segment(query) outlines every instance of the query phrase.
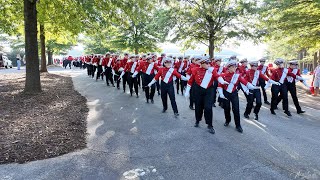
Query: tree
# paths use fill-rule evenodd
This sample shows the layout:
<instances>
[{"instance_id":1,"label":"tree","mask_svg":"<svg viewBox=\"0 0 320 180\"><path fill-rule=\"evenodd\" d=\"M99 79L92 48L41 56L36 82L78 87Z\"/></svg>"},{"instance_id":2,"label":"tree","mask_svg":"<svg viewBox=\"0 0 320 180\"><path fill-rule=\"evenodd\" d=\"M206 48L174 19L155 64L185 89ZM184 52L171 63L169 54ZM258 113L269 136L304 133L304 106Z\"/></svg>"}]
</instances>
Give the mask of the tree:
<instances>
[{"instance_id":1,"label":"tree","mask_svg":"<svg viewBox=\"0 0 320 180\"><path fill-rule=\"evenodd\" d=\"M24 0L24 19L25 25L24 23L25 29L25 47L26 69L26 76L25 87L24 92L29 93L36 93L41 92L40 74L39 69L38 49L37 32L37 12L36 8L37 2L36 0Z\"/></svg>"},{"instance_id":2,"label":"tree","mask_svg":"<svg viewBox=\"0 0 320 180\"><path fill-rule=\"evenodd\" d=\"M260 33L254 32L253 28L254 28L255 9L256 5L255 1L235 0L185 0L178 3L169 3L175 13L172 17L177 19L177 25L174 30L175 37L173 38L173 42L182 41L185 47L193 47L197 43L205 44L208 48L210 57L213 57L215 49L220 47L229 39L233 38L244 39L251 38L255 39L260 37Z\"/></svg>"},{"instance_id":3,"label":"tree","mask_svg":"<svg viewBox=\"0 0 320 180\"><path fill-rule=\"evenodd\" d=\"M308 61L303 62L310 62L310 56L314 56L313 66L315 66L318 57L315 52L319 51L320 47L320 41L319 43L320 33L320 1L302 0L298 0L294 1L286 0L281 1L273 0L264 0L260 11L261 17L261 22L260 27L265 29L266 35L266 41L283 42L285 41L284 46L289 48L287 54L297 53L296 55L297 57L299 53L299 59L303 60L308 59ZM300 53L306 51L310 52L312 53ZM293 49L294 47L295 51L290 51L289 49Z\"/></svg>"}]
</instances>

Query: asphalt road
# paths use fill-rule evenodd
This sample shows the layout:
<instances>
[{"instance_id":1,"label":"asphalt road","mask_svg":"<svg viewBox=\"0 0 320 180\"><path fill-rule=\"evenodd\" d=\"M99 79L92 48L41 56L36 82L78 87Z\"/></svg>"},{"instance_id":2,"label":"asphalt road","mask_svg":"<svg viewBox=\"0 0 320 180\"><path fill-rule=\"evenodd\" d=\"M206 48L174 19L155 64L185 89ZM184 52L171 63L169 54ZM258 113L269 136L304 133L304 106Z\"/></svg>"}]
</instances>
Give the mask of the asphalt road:
<instances>
[{"instance_id":1,"label":"asphalt road","mask_svg":"<svg viewBox=\"0 0 320 180\"><path fill-rule=\"evenodd\" d=\"M104 81L96 81L86 76L85 71L77 70L65 70L61 68L51 68L50 72L65 75L72 75L76 89L87 98L90 110L88 117L88 148L55 158L22 164L0 165L0 179L105 179L110 180L141 179L145 180L178 179L190 180L219 179L320 179L320 103L320 99L304 94L298 94L303 108L307 113L303 115L296 114L292 101L290 107L293 116L288 118L281 110L277 110L276 116L270 114L268 105L263 105L260 114L260 121L255 121L252 114L250 120L244 119L242 115L245 107L245 102L242 95L240 105L242 126L244 130L243 135L235 131L233 121L230 127L223 127L224 119L223 110L219 107L213 108L214 127L217 133L213 135L208 133L204 122L202 121L199 128L194 128L194 112L188 108L188 102L182 95L176 95L180 117L175 119L169 103L169 110L165 113L161 113L162 108L160 96L155 96L155 104L146 104L142 90L140 88L140 98L132 97L127 93L112 87L107 87ZM7 70L7 73L18 70ZM305 93L301 89L298 93ZM6 72L1 70L0 75Z\"/></svg>"}]
</instances>

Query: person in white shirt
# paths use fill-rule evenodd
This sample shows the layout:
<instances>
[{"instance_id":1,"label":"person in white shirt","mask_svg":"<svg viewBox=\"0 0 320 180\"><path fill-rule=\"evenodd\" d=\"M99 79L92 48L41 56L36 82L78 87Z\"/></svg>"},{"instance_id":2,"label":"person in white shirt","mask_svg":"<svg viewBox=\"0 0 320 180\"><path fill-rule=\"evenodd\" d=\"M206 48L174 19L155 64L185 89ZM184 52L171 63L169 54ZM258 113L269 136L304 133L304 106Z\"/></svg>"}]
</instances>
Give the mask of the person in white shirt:
<instances>
[{"instance_id":1,"label":"person in white shirt","mask_svg":"<svg viewBox=\"0 0 320 180\"><path fill-rule=\"evenodd\" d=\"M317 96L319 94L320 80L320 61L316 62L318 63L318 66L315 68L313 78L312 85L313 85L315 89L314 96Z\"/></svg>"}]
</instances>

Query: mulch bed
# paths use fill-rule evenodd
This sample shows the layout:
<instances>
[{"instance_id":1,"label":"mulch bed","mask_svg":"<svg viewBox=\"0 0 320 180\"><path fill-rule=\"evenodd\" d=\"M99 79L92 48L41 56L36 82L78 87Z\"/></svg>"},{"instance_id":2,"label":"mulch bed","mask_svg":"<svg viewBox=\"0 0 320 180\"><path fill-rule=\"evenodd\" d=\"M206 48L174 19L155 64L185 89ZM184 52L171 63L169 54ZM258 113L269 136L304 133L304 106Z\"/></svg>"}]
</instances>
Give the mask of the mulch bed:
<instances>
[{"instance_id":1,"label":"mulch bed","mask_svg":"<svg viewBox=\"0 0 320 180\"><path fill-rule=\"evenodd\" d=\"M41 73L42 93L35 95L30 95L23 93L25 78L25 74L1 74L0 85L0 164L15 162L19 163L55 157L64 154L86 147L86 119L88 112L88 108L86 104L86 98L82 96L74 89L71 77L65 77L47 73Z\"/></svg>"}]
</instances>

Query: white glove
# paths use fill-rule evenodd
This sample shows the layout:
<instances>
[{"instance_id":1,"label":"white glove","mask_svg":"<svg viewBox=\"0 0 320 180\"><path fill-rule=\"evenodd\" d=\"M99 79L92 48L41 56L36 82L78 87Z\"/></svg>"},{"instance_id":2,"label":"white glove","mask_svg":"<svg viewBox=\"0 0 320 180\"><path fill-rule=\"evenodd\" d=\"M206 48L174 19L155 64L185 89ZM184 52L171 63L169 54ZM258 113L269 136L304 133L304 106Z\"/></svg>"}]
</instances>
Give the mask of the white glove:
<instances>
[{"instance_id":1,"label":"white glove","mask_svg":"<svg viewBox=\"0 0 320 180\"><path fill-rule=\"evenodd\" d=\"M117 74L115 72L113 68L112 70L112 74L115 75Z\"/></svg>"},{"instance_id":2,"label":"white glove","mask_svg":"<svg viewBox=\"0 0 320 180\"><path fill-rule=\"evenodd\" d=\"M103 72L105 72L105 68L106 67L102 66Z\"/></svg>"},{"instance_id":3,"label":"white glove","mask_svg":"<svg viewBox=\"0 0 320 180\"><path fill-rule=\"evenodd\" d=\"M308 88L309 90L310 88L310 87L305 80L301 82Z\"/></svg>"},{"instance_id":4,"label":"white glove","mask_svg":"<svg viewBox=\"0 0 320 180\"><path fill-rule=\"evenodd\" d=\"M300 81L305 81L305 79L300 76L296 76L296 79Z\"/></svg>"},{"instance_id":5,"label":"white glove","mask_svg":"<svg viewBox=\"0 0 320 180\"><path fill-rule=\"evenodd\" d=\"M184 97L189 97L190 95L191 86L189 85L187 85L187 87L184 95L186 96Z\"/></svg>"},{"instance_id":6,"label":"white glove","mask_svg":"<svg viewBox=\"0 0 320 180\"><path fill-rule=\"evenodd\" d=\"M186 77L188 80L192 77L191 76L187 74Z\"/></svg>"},{"instance_id":7,"label":"white glove","mask_svg":"<svg viewBox=\"0 0 320 180\"><path fill-rule=\"evenodd\" d=\"M219 95L219 97L223 99L227 99L226 98L223 93L223 89L220 87L217 88Z\"/></svg>"},{"instance_id":8,"label":"white glove","mask_svg":"<svg viewBox=\"0 0 320 180\"><path fill-rule=\"evenodd\" d=\"M248 95L250 94L250 90L248 89L247 88L244 92Z\"/></svg>"},{"instance_id":9,"label":"white glove","mask_svg":"<svg viewBox=\"0 0 320 180\"><path fill-rule=\"evenodd\" d=\"M122 80L122 78L125 73L123 70L119 78L119 80Z\"/></svg>"},{"instance_id":10,"label":"white glove","mask_svg":"<svg viewBox=\"0 0 320 180\"><path fill-rule=\"evenodd\" d=\"M268 83L270 83L276 85L282 85L280 83L275 81L271 79L269 79Z\"/></svg>"},{"instance_id":11,"label":"white glove","mask_svg":"<svg viewBox=\"0 0 320 180\"><path fill-rule=\"evenodd\" d=\"M224 85L225 84L230 84L228 82L224 81L225 80L221 77L219 77L218 80L219 83Z\"/></svg>"},{"instance_id":12,"label":"white glove","mask_svg":"<svg viewBox=\"0 0 320 180\"><path fill-rule=\"evenodd\" d=\"M152 81L146 86L150 87L157 81L153 78Z\"/></svg>"},{"instance_id":13,"label":"white glove","mask_svg":"<svg viewBox=\"0 0 320 180\"><path fill-rule=\"evenodd\" d=\"M122 67L120 67L119 70L121 72L125 69Z\"/></svg>"},{"instance_id":14,"label":"white glove","mask_svg":"<svg viewBox=\"0 0 320 180\"><path fill-rule=\"evenodd\" d=\"M182 75L181 76L181 80L186 81L188 81L188 78Z\"/></svg>"},{"instance_id":15,"label":"white glove","mask_svg":"<svg viewBox=\"0 0 320 180\"><path fill-rule=\"evenodd\" d=\"M248 82L247 87L252 90L256 89L260 89L258 88L260 87L254 86L250 83L249 84Z\"/></svg>"},{"instance_id":16,"label":"white glove","mask_svg":"<svg viewBox=\"0 0 320 180\"><path fill-rule=\"evenodd\" d=\"M137 76L138 72L136 71L135 71L132 76L132 78L135 78Z\"/></svg>"}]
</instances>

